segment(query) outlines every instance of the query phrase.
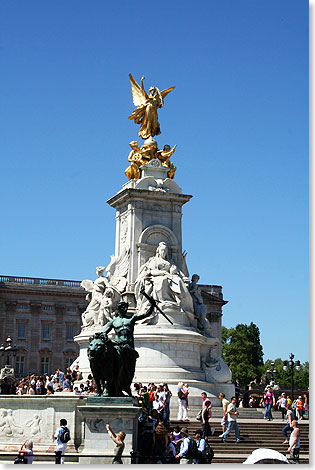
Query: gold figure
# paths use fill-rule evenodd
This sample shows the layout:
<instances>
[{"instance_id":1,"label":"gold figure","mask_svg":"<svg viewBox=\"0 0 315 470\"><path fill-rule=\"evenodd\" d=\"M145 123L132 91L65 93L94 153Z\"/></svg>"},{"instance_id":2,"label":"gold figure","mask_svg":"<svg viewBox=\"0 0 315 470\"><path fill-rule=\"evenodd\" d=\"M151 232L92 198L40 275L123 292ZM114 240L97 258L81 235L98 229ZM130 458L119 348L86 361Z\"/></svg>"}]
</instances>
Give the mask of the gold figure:
<instances>
[{"instance_id":1,"label":"gold figure","mask_svg":"<svg viewBox=\"0 0 315 470\"><path fill-rule=\"evenodd\" d=\"M129 143L129 144L132 150L130 152L128 157L128 161L132 163L130 165L125 171L125 173L129 180L134 179L140 179L141 174L140 171L140 166L143 164L139 146L137 141L133 141Z\"/></svg>"},{"instance_id":2,"label":"gold figure","mask_svg":"<svg viewBox=\"0 0 315 470\"><path fill-rule=\"evenodd\" d=\"M131 74L129 74L131 85L131 89L133 98L133 102L136 108L128 118L135 121L136 124L141 124L139 132L139 136L145 139L161 134L160 125L158 121L158 116L157 109L163 107L164 103L164 99L170 91L171 91L176 87L171 87L160 92L160 90L156 87L149 87L149 96L144 89L143 83L144 77L141 78L141 86L135 81Z\"/></svg>"},{"instance_id":3,"label":"gold figure","mask_svg":"<svg viewBox=\"0 0 315 470\"><path fill-rule=\"evenodd\" d=\"M176 171L176 168L172 162L170 162L170 158L173 154L175 152L176 146L176 145L172 148L168 145L164 145L164 146L163 150L159 150L156 154L156 158L158 158L162 164L164 166L169 168L168 177L172 179L174 179L174 175Z\"/></svg>"}]
</instances>

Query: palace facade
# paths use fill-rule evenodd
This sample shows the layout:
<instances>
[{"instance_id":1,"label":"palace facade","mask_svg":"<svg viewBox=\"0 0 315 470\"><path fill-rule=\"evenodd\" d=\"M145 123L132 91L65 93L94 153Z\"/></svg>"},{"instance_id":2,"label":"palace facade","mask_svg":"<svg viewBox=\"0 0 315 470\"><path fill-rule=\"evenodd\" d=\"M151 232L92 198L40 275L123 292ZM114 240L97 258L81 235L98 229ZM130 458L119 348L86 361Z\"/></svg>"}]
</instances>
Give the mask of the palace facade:
<instances>
[{"instance_id":1,"label":"palace facade","mask_svg":"<svg viewBox=\"0 0 315 470\"><path fill-rule=\"evenodd\" d=\"M1 275L0 280L0 344L6 346L6 340L9 335L16 348L15 356L11 358L11 364L15 369L16 376L20 377L32 373L38 374L53 373L59 368L64 371L79 356L79 348L73 338L81 332L81 314L87 307L86 292L80 285L80 281L22 277L9 276ZM227 302L223 300L221 286L209 285L199 285L207 311L207 317L211 324L211 334L219 339L218 348L221 355L221 326L222 308ZM0 368L4 367L6 361L5 352L0 353Z\"/></svg>"}]
</instances>

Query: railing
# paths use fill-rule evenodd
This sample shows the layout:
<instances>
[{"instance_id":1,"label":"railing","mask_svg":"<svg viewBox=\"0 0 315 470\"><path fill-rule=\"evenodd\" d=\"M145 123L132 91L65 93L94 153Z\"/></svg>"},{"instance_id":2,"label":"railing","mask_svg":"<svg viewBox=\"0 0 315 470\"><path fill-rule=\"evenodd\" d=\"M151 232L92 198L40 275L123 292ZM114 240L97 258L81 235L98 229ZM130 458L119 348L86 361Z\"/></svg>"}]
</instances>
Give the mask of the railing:
<instances>
[{"instance_id":1,"label":"railing","mask_svg":"<svg viewBox=\"0 0 315 470\"><path fill-rule=\"evenodd\" d=\"M13 283L33 285L50 285L55 286L76 287L80 287L80 281L68 280L53 279L37 278L24 277L8 276L0 275L0 283L8 283L12 282Z\"/></svg>"}]
</instances>

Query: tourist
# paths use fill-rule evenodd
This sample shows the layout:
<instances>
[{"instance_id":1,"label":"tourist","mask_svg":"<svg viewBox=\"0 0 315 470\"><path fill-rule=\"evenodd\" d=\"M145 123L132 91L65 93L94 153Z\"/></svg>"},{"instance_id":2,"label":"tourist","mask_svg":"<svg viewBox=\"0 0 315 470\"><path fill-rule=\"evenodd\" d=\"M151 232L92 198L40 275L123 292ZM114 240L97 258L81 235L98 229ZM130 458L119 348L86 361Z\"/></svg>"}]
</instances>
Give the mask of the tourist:
<instances>
[{"instance_id":1,"label":"tourist","mask_svg":"<svg viewBox=\"0 0 315 470\"><path fill-rule=\"evenodd\" d=\"M177 392L178 398L178 408L179 406L178 413L178 418L177 416L178 421L190 421L188 420L187 409L187 405L186 394L184 390L183 383L179 381L178 386Z\"/></svg>"},{"instance_id":2,"label":"tourist","mask_svg":"<svg viewBox=\"0 0 315 470\"><path fill-rule=\"evenodd\" d=\"M175 457L175 459L180 459L180 464L193 464L193 458L190 454L190 440L188 428L182 428L181 431L181 435L183 439L180 446L180 450L178 454Z\"/></svg>"},{"instance_id":3,"label":"tourist","mask_svg":"<svg viewBox=\"0 0 315 470\"><path fill-rule=\"evenodd\" d=\"M205 401L208 400L207 394L206 392L202 392L201 395L203 401L202 406L203 409L205 405Z\"/></svg>"},{"instance_id":4,"label":"tourist","mask_svg":"<svg viewBox=\"0 0 315 470\"><path fill-rule=\"evenodd\" d=\"M227 428L228 422L227 408L229 404L229 401L225 398L225 394L221 392L219 395L219 397L222 403L223 411L223 416L221 421L222 433L219 437L223 437L223 435Z\"/></svg>"},{"instance_id":5,"label":"tourist","mask_svg":"<svg viewBox=\"0 0 315 470\"><path fill-rule=\"evenodd\" d=\"M245 391L242 398L243 406L244 408L248 408L249 406L249 401L250 397L249 386L247 385L246 384Z\"/></svg>"},{"instance_id":6,"label":"tourist","mask_svg":"<svg viewBox=\"0 0 315 470\"><path fill-rule=\"evenodd\" d=\"M160 464L164 463L163 458L166 453L166 452L168 445L168 432L163 422L159 422L156 427L154 432L153 439L153 454L155 458L154 464L155 463Z\"/></svg>"},{"instance_id":7,"label":"tourist","mask_svg":"<svg viewBox=\"0 0 315 470\"><path fill-rule=\"evenodd\" d=\"M202 416L201 414L202 420L201 419L202 425L202 436L204 439L209 437L211 435L211 431L209 423L209 420L212 416L212 405L210 400L206 400L205 405L202 411Z\"/></svg>"},{"instance_id":8,"label":"tourist","mask_svg":"<svg viewBox=\"0 0 315 470\"><path fill-rule=\"evenodd\" d=\"M189 386L186 382L183 386L183 391L185 395L187 409L188 411L190 410L188 400L189 390Z\"/></svg>"},{"instance_id":9,"label":"tourist","mask_svg":"<svg viewBox=\"0 0 315 470\"><path fill-rule=\"evenodd\" d=\"M164 463L167 464L171 464L175 463L175 458L177 451L176 452L176 447L174 441L171 440L171 438L168 439L168 444L165 455L164 459Z\"/></svg>"},{"instance_id":10,"label":"tourist","mask_svg":"<svg viewBox=\"0 0 315 470\"><path fill-rule=\"evenodd\" d=\"M198 454L198 458L194 460L194 464L203 464L207 463L206 458L206 441L202 435L202 431L198 428L195 432L195 440L197 444Z\"/></svg>"},{"instance_id":11,"label":"tourist","mask_svg":"<svg viewBox=\"0 0 315 470\"><path fill-rule=\"evenodd\" d=\"M297 419L303 419L304 407L304 402L301 395L300 395L296 401L297 415Z\"/></svg>"},{"instance_id":12,"label":"tourist","mask_svg":"<svg viewBox=\"0 0 315 470\"><path fill-rule=\"evenodd\" d=\"M293 430L290 436L289 445L287 452L290 453L290 456L294 463L299 463L300 442L300 432L298 426L297 428L298 422L297 420L293 420L292 425Z\"/></svg>"},{"instance_id":13,"label":"tourist","mask_svg":"<svg viewBox=\"0 0 315 470\"><path fill-rule=\"evenodd\" d=\"M22 445L19 451L19 455L23 456L25 465L26 464L33 464L34 457L33 450L33 441L29 440L26 440Z\"/></svg>"},{"instance_id":14,"label":"tourist","mask_svg":"<svg viewBox=\"0 0 315 470\"><path fill-rule=\"evenodd\" d=\"M287 422L286 426L282 429L282 434L285 439L283 443L283 444L287 444L289 442L287 438L287 434L288 430L292 429L293 416L293 412L291 409L291 404L290 406L287 402L286 407L286 418Z\"/></svg>"},{"instance_id":15,"label":"tourist","mask_svg":"<svg viewBox=\"0 0 315 470\"><path fill-rule=\"evenodd\" d=\"M76 364L71 372L71 378L72 382L83 379L82 378L82 374L79 369L79 365L77 364Z\"/></svg>"},{"instance_id":16,"label":"tourist","mask_svg":"<svg viewBox=\"0 0 315 470\"><path fill-rule=\"evenodd\" d=\"M121 458L125 447L124 438L125 440L126 435L125 433L121 431L116 434L114 432L111 428L109 424L106 424L106 428L110 437L116 445L116 447L114 453L115 455L112 464L123 464L123 462Z\"/></svg>"},{"instance_id":17,"label":"tourist","mask_svg":"<svg viewBox=\"0 0 315 470\"><path fill-rule=\"evenodd\" d=\"M142 406L146 407L149 412L151 411L151 406L150 397L146 386L143 386L139 392L140 398L140 399L142 402Z\"/></svg>"},{"instance_id":18,"label":"tourist","mask_svg":"<svg viewBox=\"0 0 315 470\"><path fill-rule=\"evenodd\" d=\"M226 431L224 433L222 437L222 442L225 442L229 434L234 427L236 439L236 443L240 443L240 435L237 421L237 417L239 414L237 410L236 412L236 406L237 400L235 396L231 398L231 402L228 406L227 408L228 422L228 427Z\"/></svg>"},{"instance_id":19,"label":"tourist","mask_svg":"<svg viewBox=\"0 0 315 470\"><path fill-rule=\"evenodd\" d=\"M71 375L66 375L66 377L63 383L63 391L66 391L70 389L72 385L71 380Z\"/></svg>"},{"instance_id":20,"label":"tourist","mask_svg":"<svg viewBox=\"0 0 315 470\"><path fill-rule=\"evenodd\" d=\"M151 456L154 442L153 437L155 426L156 421L149 414L148 410L143 406L141 414L138 419L139 425L139 430L138 428L139 436L138 442L140 447L138 449L141 455L141 459Z\"/></svg>"},{"instance_id":21,"label":"tourist","mask_svg":"<svg viewBox=\"0 0 315 470\"><path fill-rule=\"evenodd\" d=\"M61 419L60 422L60 426L56 431L54 437L57 440L55 454L56 454L55 461L56 464L64 464L64 455L67 447L67 443L70 438L70 431L68 427L67 429L67 420L65 419ZM68 437L66 437L67 441L65 442L64 443L65 437L64 439L65 433L68 433Z\"/></svg>"},{"instance_id":22,"label":"tourist","mask_svg":"<svg viewBox=\"0 0 315 470\"><path fill-rule=\"evenodd\" d=\"M278 401L279 403L279 410L281 411L282 415L282 421L284 421L286 414L287 410L286 409L287 400L286 398L286 394L283 392L280 397Z\"/></svg>"},{"instance_id":23,"label":"tourist","mask_svg":"<svg viewBox=\"0 0 315 470\"><path fill-rule=\"evenodd\" d=\"M264 394L264 402L265 408L264 419L268 419L268 421L272 421L273 418L272 417L271 408L275 406L275 399L274 394L271 389L271 386L267 386L266 390Z\"/></svg>"},{"instance_id":24,"label":"tourist","mask_svg":"<svg viewBox=\"0 0 315 470\"><path fill-rule=\"evenodd\" d=\"M174 445L176 450L176 453L179 453L180 444L182 440L181 430L180 426L176 425L170 435L170 438Z\"/></svg>"},{"instance_id":25,"label":"tourist","mask_svg":"<svg viewBox=\"0 0 315 470\"><path fill-rule=\"evenodd\" d=\"M165 393L162 388L162 386L160 383L157 387L155 394L155 398L152 404L153 409L154 409L158 412L159 416L159 420L162 420L162 418L164 410L166 398Z\"/></svg>"},{"instance_id":26,"label":"tourist","mask_svg":"<svg viewBox=\"0 0 315 470\"><path fill-rule=\"evenodd\" d=\"M163 385L163 391L165 395L165 400L163 414L163 420L166 425L169 425L170 421L170 400L172 396L172 394L167 384L165 382Z\"/></svg>"},{"instance_id":27,"label":"tourist","mask_svg":"<svg viewBox=\"0 0 315 470\"><path fill-rule=\"evenodd\" d=\"M59 383L60 383L61 387L62 386L64 379L65 375L64 372L63 372L58 368L55 373L53 377L53 379L57 378Z\"/></svg>"}]
</instances>

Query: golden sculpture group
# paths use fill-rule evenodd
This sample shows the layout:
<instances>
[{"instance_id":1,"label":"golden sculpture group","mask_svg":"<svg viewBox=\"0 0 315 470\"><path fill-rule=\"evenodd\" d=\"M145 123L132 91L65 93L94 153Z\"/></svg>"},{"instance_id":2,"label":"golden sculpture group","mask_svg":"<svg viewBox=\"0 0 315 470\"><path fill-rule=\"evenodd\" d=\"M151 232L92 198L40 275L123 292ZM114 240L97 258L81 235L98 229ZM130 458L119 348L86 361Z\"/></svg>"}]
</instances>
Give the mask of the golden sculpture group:
<instances>
[{"instance_id":1,"label":"golden sculpture group","mask_svg":"<svg viewBox=\"0 0 315 470\"><path fill-rule=\"evenodd\" d=\"M152 137L161 134L158 118L158 108L162 108L164 104L164 99L170 91L176 87L171 87L165 90L161 91L156 87L149 87L149 95L145 90L143 84L144 77L141 78L141 86L136 82L130 73L129 75L133 100L133 102L136 108L128 118L132 120L137 124L140 124L139 136L144 139L144 143L140 148L137 141L133 141L129 144L132 150L129 154L128 159L130 166L124 171L129 180L134 179L140 179L141 175L140 167L153 159L158 159L164 167L169 168L168 177L173 179L175 174L176 168L170 160L170 158L175 151L176 145L172 148L168 145L164 145L163 150L158 150L157 143Z\"/></svg>"}]
</instances>

